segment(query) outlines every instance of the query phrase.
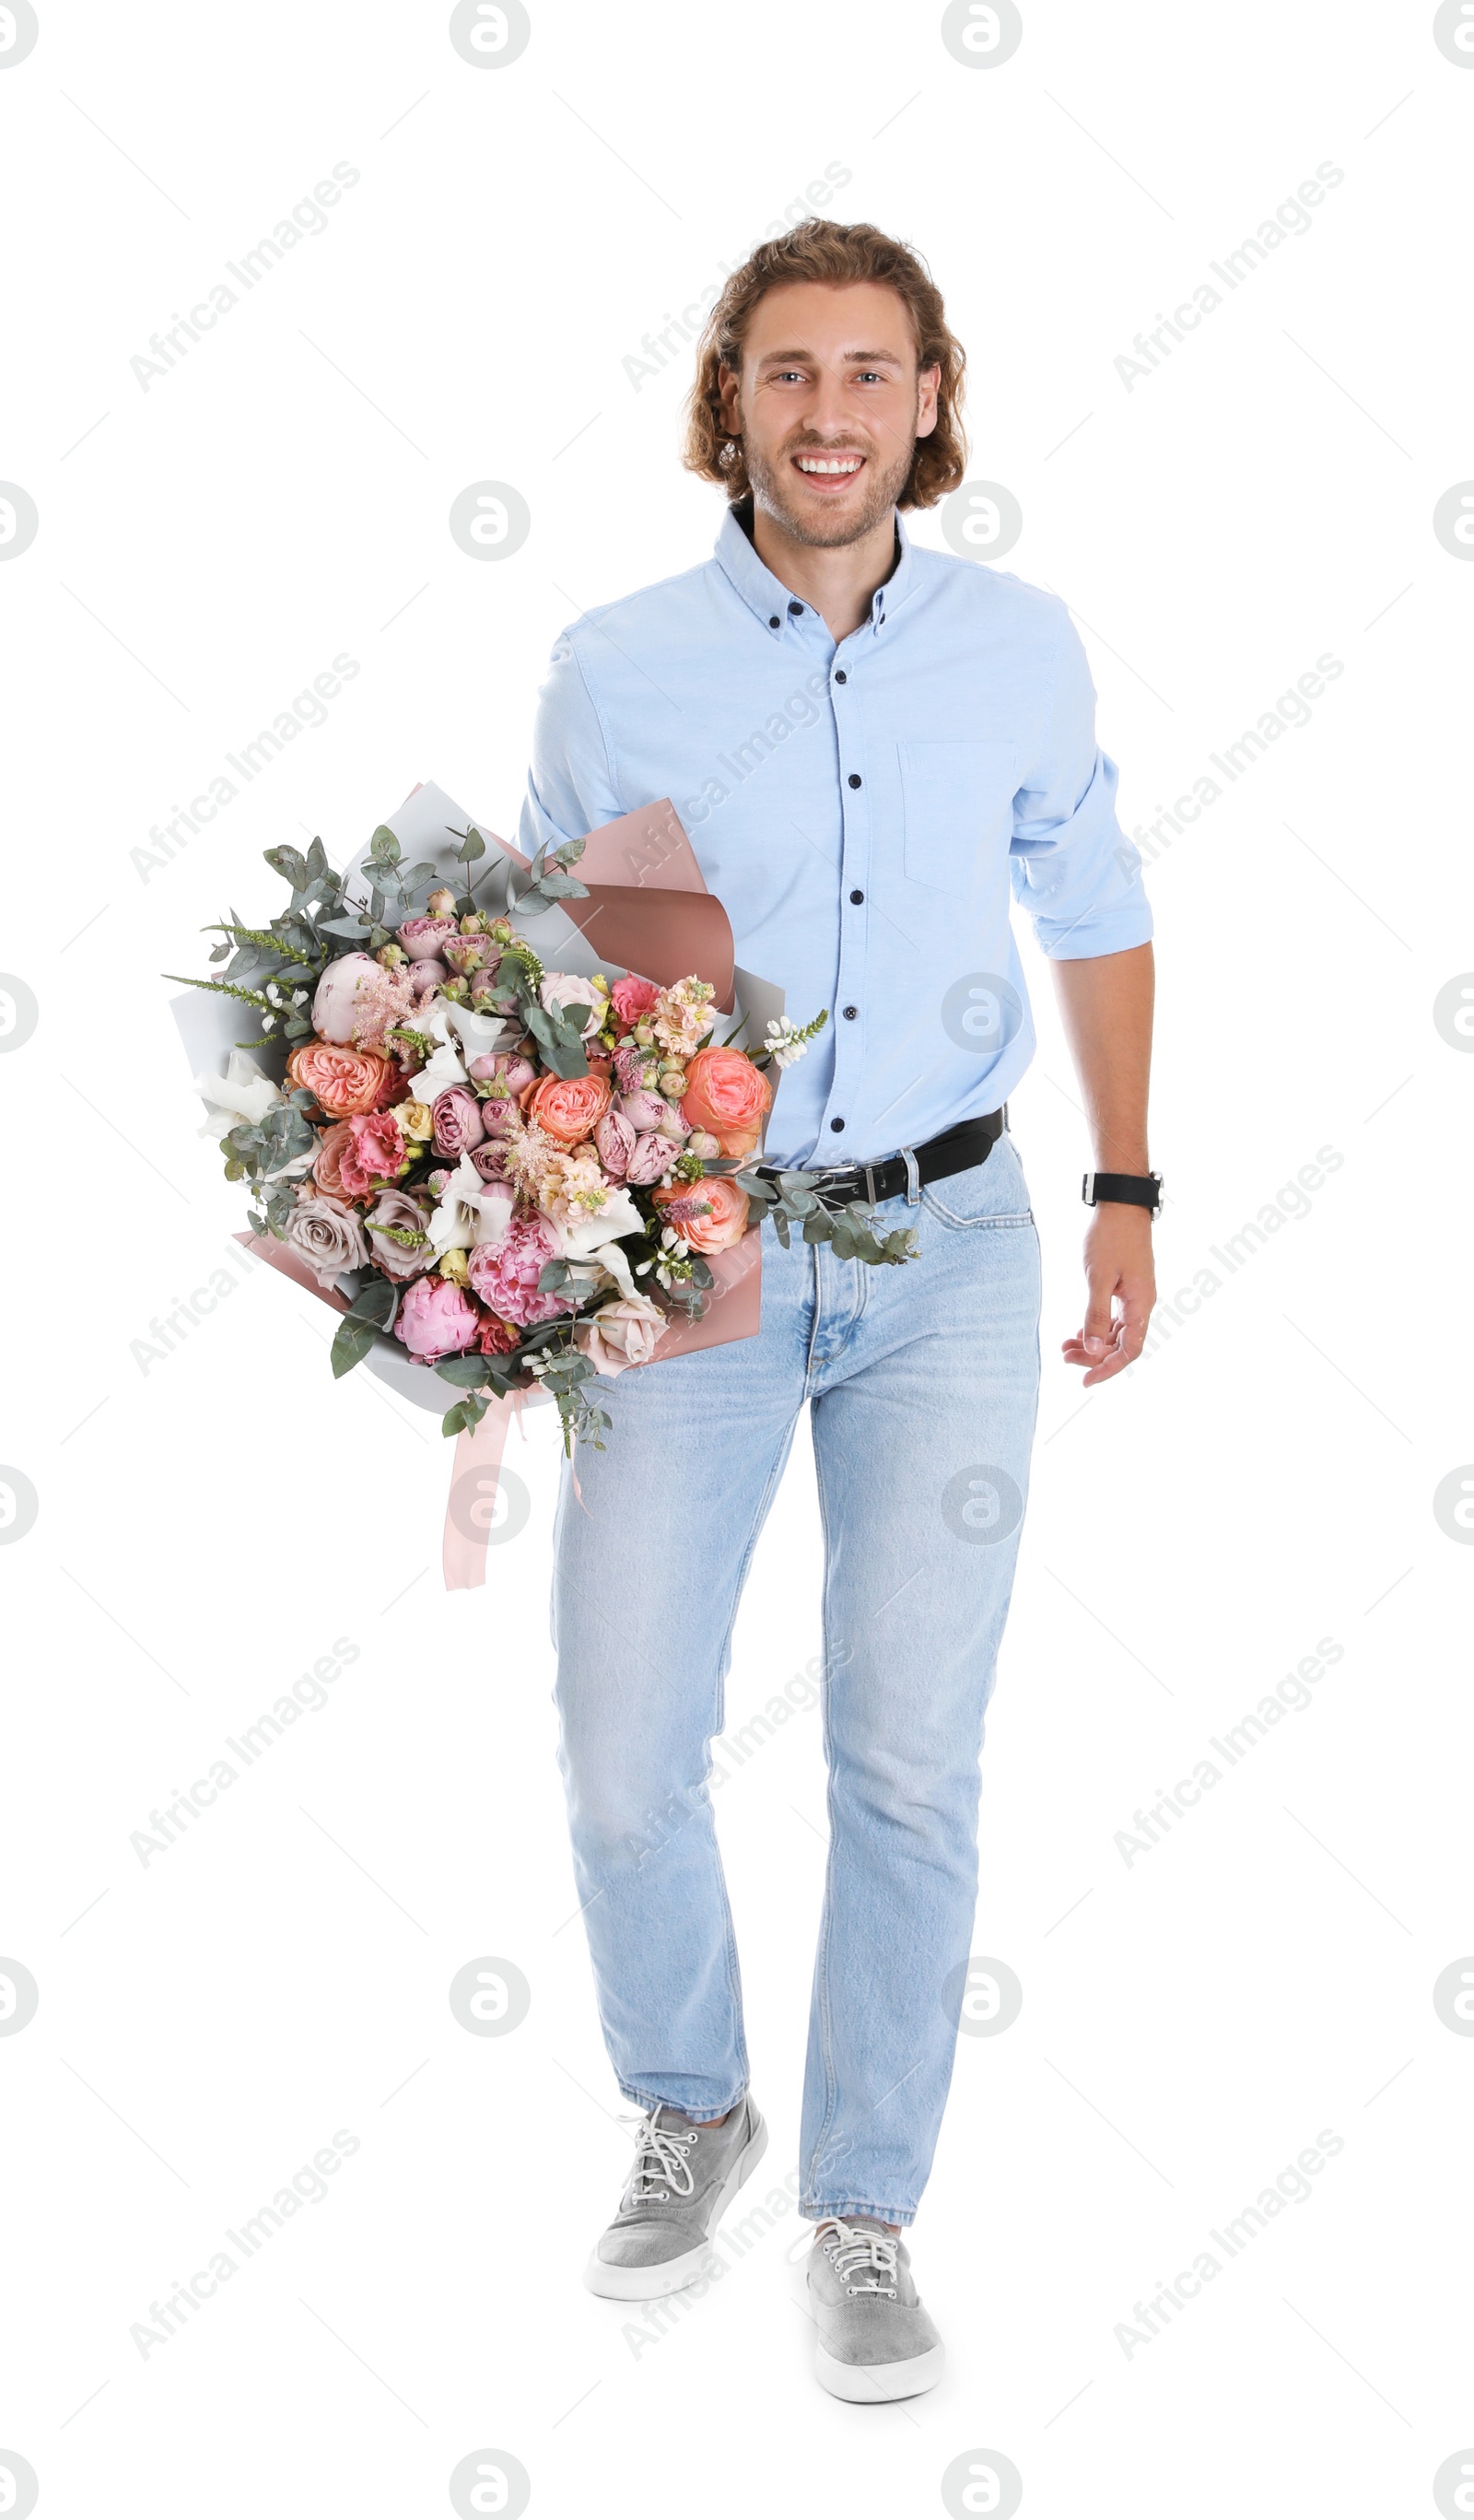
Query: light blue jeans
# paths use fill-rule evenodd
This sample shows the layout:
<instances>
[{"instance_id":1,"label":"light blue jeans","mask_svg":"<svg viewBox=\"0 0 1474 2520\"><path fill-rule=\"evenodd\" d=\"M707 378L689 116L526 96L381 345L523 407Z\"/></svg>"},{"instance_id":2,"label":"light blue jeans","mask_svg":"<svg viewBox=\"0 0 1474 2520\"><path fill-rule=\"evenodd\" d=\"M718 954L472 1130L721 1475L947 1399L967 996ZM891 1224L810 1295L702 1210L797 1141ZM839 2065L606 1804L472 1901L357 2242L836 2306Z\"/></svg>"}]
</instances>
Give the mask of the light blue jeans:
<instances>
[{"instance_id":1,"label":"light blue jeans","mask_svg":"<svg viewBox=\"0 0 1474 2520\"><path fill-rule=\"evenodd\" d=\"M813 1992L801 2132L804 2216L864 2213L909 2225L928 2175L950 2082L976 1897L979 1755L1023 1515L1038 1391L1039 1251L1020 1162L1006 1133L983 1164L880 1209L884 1229L914 1225L921 1253L907 1265L872 1269L764 1231L760 1334L623 1374L609 1386L607 1451L580 1453L581 1509L565 1471L557 1523L554 1614L562 1774L605 2042L622 2092L644 2108L668 2103L700 2122L725 2115L748 2086L737 1949L707 1784L738 1596L807 1399L825 1537L823 1671L830 1846Z\"/></svg>"}]
</instances>

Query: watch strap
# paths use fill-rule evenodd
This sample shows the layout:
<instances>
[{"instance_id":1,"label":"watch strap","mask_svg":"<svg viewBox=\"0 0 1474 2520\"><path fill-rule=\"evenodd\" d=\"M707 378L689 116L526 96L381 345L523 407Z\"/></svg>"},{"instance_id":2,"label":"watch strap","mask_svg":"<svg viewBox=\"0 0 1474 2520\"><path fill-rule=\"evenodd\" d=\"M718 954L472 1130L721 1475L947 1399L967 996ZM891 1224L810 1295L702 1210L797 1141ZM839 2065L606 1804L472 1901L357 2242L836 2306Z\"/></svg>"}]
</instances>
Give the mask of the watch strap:
<instances>
[{"instance_id":1,"label":"watch strap","mask_svg":"<svg viewBox=\"0 0 1474 2520\"><path fill-rule=\"evenodd\" d=\"M1083 1178L1082 1194L1085 1203L1093 1206L1102 1203L1126 1203L1147 1208L1154 1216L1161 1207L1162 1177L1154 1173L1143 1176L1131 1176L1096 1171L1087 1173Z\"/></svg>"}]
</instances>

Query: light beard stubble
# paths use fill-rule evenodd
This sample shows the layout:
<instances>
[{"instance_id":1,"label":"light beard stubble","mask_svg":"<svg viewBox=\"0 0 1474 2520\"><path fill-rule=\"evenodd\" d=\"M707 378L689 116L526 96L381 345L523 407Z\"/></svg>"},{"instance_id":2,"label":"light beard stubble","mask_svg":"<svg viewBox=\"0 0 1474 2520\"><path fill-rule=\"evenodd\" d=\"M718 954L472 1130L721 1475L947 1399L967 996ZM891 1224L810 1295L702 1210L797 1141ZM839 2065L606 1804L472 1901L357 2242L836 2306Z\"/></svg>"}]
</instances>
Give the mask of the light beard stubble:
<instances>
[{"instance_id":1,"label":"light beard stubble","mask_svg":"<svg viewBox=\"0 0 1474 2520\"><path fill-rule=\"evenodd\" d=\"M814 548L839 548L861 540L891 513L910 475L915 454L915 444L886 471L874 472L876 458L873 448L866 450L868 470L872 475L859 515L849 521L836 521L833 530L820 530L794 513L786 501L786 469L792 455L803 452L823 453L829 450L800 446L787 450L775 469L744 438L741 442L746 472L756 504L770 513L794 542Z\"/></svg>"}]
</instances>

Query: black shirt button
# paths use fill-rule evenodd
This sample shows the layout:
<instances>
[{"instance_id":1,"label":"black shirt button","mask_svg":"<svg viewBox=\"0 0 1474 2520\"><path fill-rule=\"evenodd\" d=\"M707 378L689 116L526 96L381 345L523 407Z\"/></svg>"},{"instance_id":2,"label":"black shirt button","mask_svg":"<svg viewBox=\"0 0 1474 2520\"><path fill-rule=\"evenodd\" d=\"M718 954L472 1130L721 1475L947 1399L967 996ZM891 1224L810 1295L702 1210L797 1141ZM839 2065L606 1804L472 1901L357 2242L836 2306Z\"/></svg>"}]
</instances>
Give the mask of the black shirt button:
<instances>
[{"instance_id":1,"label":"black shirt button","mask_svg":"<svg viewBox=\"0 0 1474 2520\"><path fill-rule=\"evenodd\" d=\"M790 616L796 617L802 614L805 608L802 603L795 600L789 602L787 608Z\"/></svg>"},{"instance_id":2,"label":"black shirt button","mask_svg":"<svg viewBox=\"0 0 1474 2520\"><path fill-rule=\"evenodd\" d=\"M838 1133L843 1131L845 1124L842 1118L833 1118L830 1123L831 1132Z\"/></svg>"},{"instance_id":3,"label":"black shirt button","mask_svg":"<svg viewBox=\"0 0 1474 2520\"><path fill-rule=\"evenodd\" d=\"M857 905L863 903L865 896L863 890L857 888L852 890L849 897L852 904Z\"/></svg>"},{"instance_id":4,"label":"black shirt button","mask_svg":"<svg viewBox=\"0 0 1474 2520\"><path fill-rule=\"evenodd\" d=\"M780 615L770 616L769 626L775 628L781 626Z\"/></svg>"},{"instance_id":5,"label":"black shirt button","mask_svg":"<svg viewBox=\"0 0 1474 2520\"><path fill-rule=\"evenodd\" d=\"M853 789L858 789L862 785L862 780L860 774L850 773L848 777L848 785Z\"/></svg>"},{"instance_id":6,"label":"black shirt button","mask_svg":"<svg viewBox=\"0 0 1474 2520\"><path fill-rule=\"evenodd\" d=\"M834 680L837 684L844 685L847 681L847 673L842 669L835 672Z\"/></svg>"},{"instance_id":7,"label":"black shirt button","mask_svg":"<svg viewBox=\"0 0 1474 2520\"><path fill-rule=\"evenodd\" d=\"M858 1008L853 1005L848 1005L841 1011L845 1019L855 1019L858 1014Z\"/></svg>"}]
</instances>

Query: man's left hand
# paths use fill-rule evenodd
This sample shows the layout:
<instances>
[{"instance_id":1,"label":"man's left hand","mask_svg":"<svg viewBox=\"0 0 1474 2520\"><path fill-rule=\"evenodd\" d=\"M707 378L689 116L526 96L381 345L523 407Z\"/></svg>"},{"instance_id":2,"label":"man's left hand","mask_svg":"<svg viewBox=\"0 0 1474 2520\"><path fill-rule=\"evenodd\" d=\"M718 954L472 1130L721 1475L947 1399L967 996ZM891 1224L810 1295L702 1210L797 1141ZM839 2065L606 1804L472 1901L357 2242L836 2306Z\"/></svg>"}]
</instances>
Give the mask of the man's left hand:
<instances>
[{"instance_id":1,"label":"man's left hand","mask_svg":"<svg viewBox=\"0 0 1474 2520\"><path fill-rule=\"evenodd\" d=\"M1151 1238L1151 1215L1147 1209L1108 1202L1094 1208L1085 1238L1084 1253L1089 1301L1082 1330L1061 1343L1064 1363L1087 1368L1082 1387L1086 1390L1123 1371L1139 1356L1156 1295Z\"/></svg>"}]
</instances>

